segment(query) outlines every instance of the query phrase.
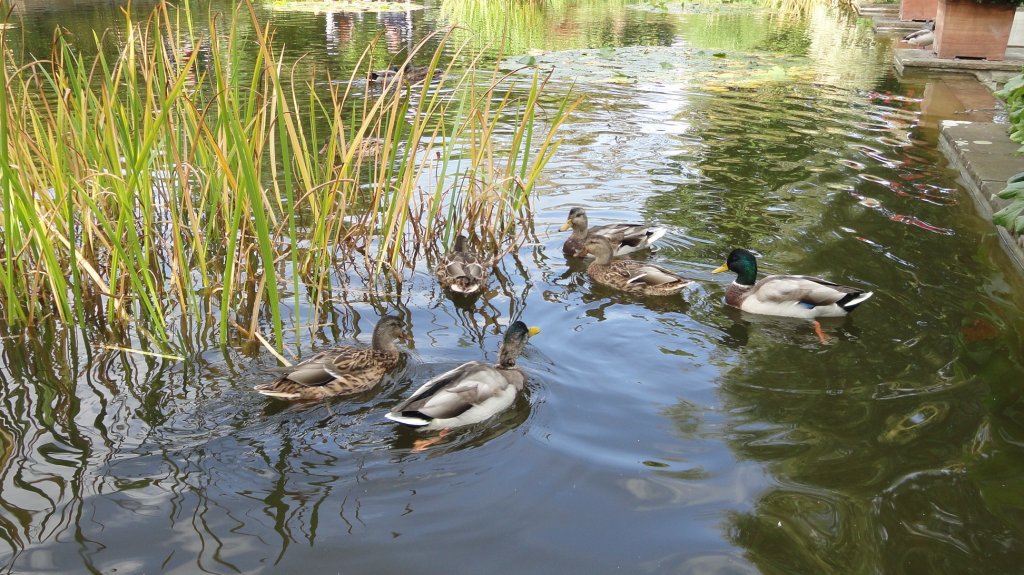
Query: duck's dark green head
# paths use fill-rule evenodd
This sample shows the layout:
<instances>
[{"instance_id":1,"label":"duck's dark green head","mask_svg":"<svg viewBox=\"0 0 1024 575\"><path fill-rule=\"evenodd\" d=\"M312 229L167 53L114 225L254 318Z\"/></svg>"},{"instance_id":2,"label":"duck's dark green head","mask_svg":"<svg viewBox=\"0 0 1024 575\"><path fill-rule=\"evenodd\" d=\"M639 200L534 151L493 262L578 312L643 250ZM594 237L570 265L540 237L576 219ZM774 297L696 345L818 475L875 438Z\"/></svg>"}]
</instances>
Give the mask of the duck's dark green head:
<instances>
[{"instance_id":1,"label":"duck's dark green head","mask_svg":"<svg viewBox=\"0 0 1024 575\"><path fill-rule=\"evenodd\" d=\"M751 252L744 249L734 249L729 255L725 264L716 269L711 273L719 273L731 270L737 274L737 283L744 285L752 285L756 283L757 269L756 256Z\"/></svg>"},{"instance_id":2,"label":"duck's dark green head","mask_svg":"<svg viewBox=\"0 0 1024 575\"><path fill-rule=\"evenodd\" d=\"M523 321L516 321L507 328L500 351L499 364L504 367L509 367L514 366L517 358L530 337L541 332L539 327L528 327Z\"/></svg>"}]
</instances>

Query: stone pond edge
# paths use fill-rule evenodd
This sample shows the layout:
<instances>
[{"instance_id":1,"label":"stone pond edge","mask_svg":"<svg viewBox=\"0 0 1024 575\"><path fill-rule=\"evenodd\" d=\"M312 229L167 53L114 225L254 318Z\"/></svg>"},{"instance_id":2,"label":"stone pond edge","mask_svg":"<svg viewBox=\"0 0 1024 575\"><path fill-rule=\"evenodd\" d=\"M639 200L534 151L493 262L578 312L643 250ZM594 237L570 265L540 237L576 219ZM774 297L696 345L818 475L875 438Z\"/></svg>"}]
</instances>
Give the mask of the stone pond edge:
<instances>
[{"instance_id":1,"label":"stone pond edge","mask_svg":"<svg viewBox=\"0 0 1024 575\"><path fill-rule=\"evenodd\" d=\"M1024 157L1013 154L1019 146L1010 140L1006 124L978 123L944 120L940 126L939 149L946 157L952 167L958 170L981 215L991 222L992 214L1008 204L994 195L1004 187L1007 180L1015 173L1024 171ZM1001 245L1020 274L1024 276L1024 249L1021 244L1024 237L1018 238L1001 226L992 223Z\"/></svg>"}]
</instances>

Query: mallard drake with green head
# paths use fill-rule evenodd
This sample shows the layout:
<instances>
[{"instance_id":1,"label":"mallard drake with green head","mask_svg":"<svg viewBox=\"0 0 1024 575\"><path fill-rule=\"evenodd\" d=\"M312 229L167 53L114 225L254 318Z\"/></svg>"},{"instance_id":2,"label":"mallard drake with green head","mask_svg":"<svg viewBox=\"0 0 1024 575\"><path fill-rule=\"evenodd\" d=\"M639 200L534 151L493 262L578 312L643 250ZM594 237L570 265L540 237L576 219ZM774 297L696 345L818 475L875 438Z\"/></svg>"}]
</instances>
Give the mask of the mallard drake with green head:
<instances>
[{"instance_id":1,"label":"mallard drake with green head","mask_svg":"<svg viewBox=\"0 0 1024 575\"><path fill-rule=\"evenodd\" d=\"M902 38L903 41L915 46L922 48L926 48L930 46L934 43L935 35L935 23L933 19L927 27L908 34Z\"/></svg>"},{"instance_id":2,"label":"mallard drake with green head","mask_svg":"<svg viewBox=\"0 0 1024 575\"><path fill-rule=\"evenodd\" d=\"M480 257L471 251L468 245L468 238L463 235L459 235L456 240L454 249L442 258L435 270L440 284L445 288L461 294L474 294L480 292L487 281L486 267Z\"/></svg>"},{"instance_id":3,"label":"mallard drake with green head","mask_svg":"<svg viewBox=\"0 0 1024 575\"><path fill-rule=\"evenodd\" d=\"M612 246L609 240L602 236L591 236L584 245L584 253L594 256L594 261L587 267L587 272L593 281L609 287L630 293L652 296L661 295L669 295L677 293L694 282L655 264L625 259L612 261Z\"/></svg>"},{"instance_id":4,"label":"mallard drake with green head","mask_svg":"<svg viewBox=\"0 0 1024 575\"><path fill-rule=\"evenodd\" d=\"M729 254L727 262L712 272L719 273L730 270L737 274L737 279L726 288L726 304L750 313L808 319L845 316L874 294L861 289L839 285L820 278L800 275L769 275L757 281L757 264L755 255L746 249L735 249ZM826 339L819 325L815 320L815 329L822 341Z\"/></svg>"},{"instance_id":5,"label":"mallard drake with green head","mask_svg":"<svg viewBox=\"0 0 1024 575\"><path fill-rule=\"evenodd\" d=\"M540 332L539 328L526 326L522 321L515 321L506 331L500 351L498 363L494 365L479 361L469 362L429 380L415 391L411 396L392 409L385 417L398 423L425 429L445 429L472 424L485 420L510 407L519 393L524 389L526 376L516 365L516 361L530 337Z\"/></svg>"},{"instance_id":6,"label":"mallard drake with green head","mask_svg":"<svg viewBox=\"0 0 1024 575\"><path fill-rule=\"evenodd\" d=\"M253 387L261 394L280 399L295 400L319 400L334 396L351 394L369 390L380 382L384 375L398 364L401 355L394 340L406 338L401 319L395 316L384 316L379 320L373 332L371 348L348 346L324 351L294 366L279 368L285 374L275 381Z\"/></svg>"},{"instance_id":7,"label":"mallard drake with green head","mask_svg":"<svg viewBox=\"0 0 1024 575\"><path fill-rule=\"evenodd\" d=\"M563 245L563 251L567 256L580 257L584 251L585 244L588 237L598 236L607 237L615 248L613 255L620 256L646 248L665 235L667 229L643 224L623 223L614 223L592 227L588 227L588 218L586 212L583 208L576 207L571 209L566 222L560 227L560 231L572 230L572 234Z\"/></svg>"}]
</instances>

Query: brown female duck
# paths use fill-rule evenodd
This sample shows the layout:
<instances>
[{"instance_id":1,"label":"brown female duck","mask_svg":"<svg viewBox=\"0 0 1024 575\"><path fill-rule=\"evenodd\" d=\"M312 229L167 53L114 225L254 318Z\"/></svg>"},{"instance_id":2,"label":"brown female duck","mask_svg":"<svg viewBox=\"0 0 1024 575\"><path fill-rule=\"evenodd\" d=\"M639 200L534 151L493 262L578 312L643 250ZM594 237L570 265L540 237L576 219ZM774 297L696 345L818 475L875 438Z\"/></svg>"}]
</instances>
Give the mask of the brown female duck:
<instances>
[{"instance_id":1,"label":"brown female duck","mask_svg":"<svg viewBox=\"0 0 1024 575\"><path fill-rule=\"evenodd\" d=\"M457 293L466 294L478 293L487 282L486 266L479 256L471 251L468 246L468 238L461 234L457 239L453 250L442 258L435 270L440 284L445 288Z\"/></svg>"},{"instance_id":2,"label":"brown female duck","mask_svg":"<svg viewBox=\"0 0 1024 575\"><path fill-rule=\"evenodd\" d=\"M368 82L388 82L400 77L402 81L411 84L419 83L431 75L431 81L441 75L442 71L435 68L432 75L430 72L431 66L416 67L411 63L407 63L403 66L393 65L385 69L377 71L371 71L368 75Z\"/></svg>"},{"instance_id":3,"label":"brown female duck","mask_svg":"<svg viewBox=\"0 0 1024 575\"><path fill-rule=\"evenodd\" d=\"M319 400L334 396L352 394L368 390L378 384L386 373L399 363L400 354L394 340L406 338L400 318L393 316L384 316L378 322L373 332L371 348L348 346L324 351L299 364L281 369L285 374L273 382L254 386L255 390L264 395L286 400Z\"/></svg>"},{"instance_id":4,"label":"brown female duck","mask_svg":"<svg viewBox=\"0 0 1024 575\"><path fill-rule=\"evenodd\" d=\"M600 236L607 238L614 247L613 255L620 256L649 247L653 243L665 235L666 231L664 228L632 223L615 223L592 227L588 227L588 218L584 209L577 207L570 210L567 221L560 227L560 231L565 231L571 228L572 234L563 245L563 252L568 256L579 257L583 252L587 237Z\"/></svg>"},{"instance_id":5,"label":"brown female duck","mask_svg":"<svg viewBox=\"0 0 1024 575\"><path fill-rule=\"evenodd\" d=\"M602 236L591 236L584 245L585 253L594 256L594 261L588 266L587 271L592 280L600 284L630 293L652 296L657 295L669 295L677 293L693 282L658 265L632 260L612 260L612 246L608 239Z\"/></svg>"}]
</instances>

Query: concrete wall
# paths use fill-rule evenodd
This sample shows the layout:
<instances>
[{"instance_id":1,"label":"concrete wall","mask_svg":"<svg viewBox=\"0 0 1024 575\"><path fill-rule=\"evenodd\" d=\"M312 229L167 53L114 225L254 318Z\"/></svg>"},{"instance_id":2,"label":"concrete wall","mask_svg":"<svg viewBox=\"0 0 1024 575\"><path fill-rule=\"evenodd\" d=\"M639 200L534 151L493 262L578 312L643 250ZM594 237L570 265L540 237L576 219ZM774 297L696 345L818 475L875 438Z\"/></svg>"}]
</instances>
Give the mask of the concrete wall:
<instances>
[{"instance_id":1,"label":"concrete wall","mask_svg":"<svg viewBox=\"0 0 1024 575\"><path fill-rule=\"evenodd\" d=\"M1008 42L1008 46L1013 46L1017 47L1024 46L1024 9L1019 8L1016 13L1010 37Z\"/></svg>"}]
</instances>

